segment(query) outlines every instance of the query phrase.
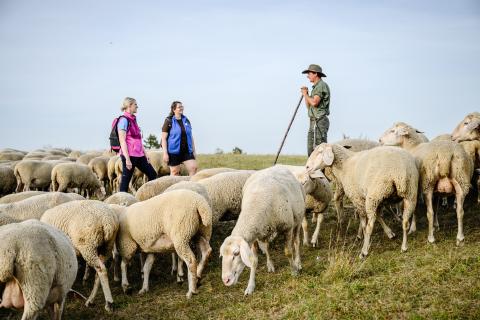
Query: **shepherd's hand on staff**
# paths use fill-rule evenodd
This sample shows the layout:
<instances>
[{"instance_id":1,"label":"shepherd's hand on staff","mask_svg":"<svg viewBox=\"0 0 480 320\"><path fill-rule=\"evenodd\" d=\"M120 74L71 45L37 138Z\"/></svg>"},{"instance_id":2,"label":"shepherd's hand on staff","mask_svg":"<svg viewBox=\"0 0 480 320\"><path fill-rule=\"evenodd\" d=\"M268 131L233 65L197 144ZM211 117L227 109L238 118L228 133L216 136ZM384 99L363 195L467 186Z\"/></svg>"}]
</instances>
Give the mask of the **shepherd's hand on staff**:
<instances>
[{"instance_id":1,"label":"shepherd's hand on staff","mask_svg":"<svg viewBox=\"0 0 480 320\"><path fill-rule=\"evenodd\" d=\"M302 96L308 95L308 88L304 86L300 88L302 89L301 90Z\"/></svg>"}]
</instances>

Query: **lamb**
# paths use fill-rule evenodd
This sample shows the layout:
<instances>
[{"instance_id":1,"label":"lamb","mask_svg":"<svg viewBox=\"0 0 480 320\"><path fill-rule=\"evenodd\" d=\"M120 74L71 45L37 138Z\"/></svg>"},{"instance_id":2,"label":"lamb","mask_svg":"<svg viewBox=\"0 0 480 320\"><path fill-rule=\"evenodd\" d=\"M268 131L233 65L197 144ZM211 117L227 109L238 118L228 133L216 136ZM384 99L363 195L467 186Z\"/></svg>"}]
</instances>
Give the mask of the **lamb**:
<instances>
[{"instance_id":1,"label":"lamb","mask_svg":"<svg viewBox=\"0 0 480 320\"><path fill-rule=\"evenodd\" d=\"M103 200L106 194L105 189L100 183L90 168L86 165L78 163L62 163L55 166L51 172L52 190L54 191L65 192L69 188L79 188L80 192L83 191L87 198L94 194L98 199Z\"/></svg>"},{"instance_id":2,"label":"lamb","mask_svg":"<svg viewBox=\"0 0 480 320\"><path fill-rule=\"evenodd\" d=\"M114 210L107 204L100 201L92 200L80 200L63 204L46 211L41 218L41 221L52 225L64 232L71 240L75 249L76 254L82 257L88 265L96 270L96 275L93 289L89 297L86 302L86 307L92 304L97 293L100 283L105 297L105 308L108 312L113 310L113 300L109 285L107 269L105 265L106 261L111 255L119 226L118 216Z\"/></svg>"},{"instance_id":3,"label":"lamb","mask_svg":"<svg viewBox=\"0 0 480 320\"><path fill-rule=\"evenodd\" d=\"M313 235L312 236L311 243L313 247L317 246L320 227L324 219L323 213L328 209L328 206L333 196L332 190L330 184L327 179L323 174L319 174L319 178L311 178L309 174L306 171L304 166L279 165L289 170L303 186L306 194L306 209L310 209L313 210L313 215L312 222L316 222L316 227ZM302 227L304 236L303 241L304 245L308 245L308 224L306 216L302 222Z\"/></svg>"},{"instance_id":4,"label":"lamb","mask_svg":"<svg viewBox=\"0 0 480 320\"><path fill-rule=\"evenodd\" d=\"M6 204L23 200L36 195L44 194L48 193L45 191L25 191L25 192L10 194L0 198L0 204Z\"/></svg>"},{"instance_id":5,"label":"lamb","mask_svg":"<svg viewBox=\"0 0 480 320\"><path fill-rule=\"evenodd\" d=\"M11 308L24 308L22 320L36 319L43 308L47 307L53 319L61 319L67 294L74 282L78 267L74 250L70 241L63 233L50 226L35 220L31 220L20 223L14 223L0 227L0 279L0 283L6 283L3 293L0 307Z\"/></svg>"},{"instance_id":6,"label":"lamb","mask_svg":"<svg viewBox=\"0 0 480 320\"><path fill-rule=\"evenodd\" d=\"M64 203L76 200L84 199L82 196L72 193L49 192L44 194L33 196L23 200L7 204L0 204L0 211L12 217L20 220L35 219L40 219L44 212L49 209Z\"/></svg>"},{"instance_id":7,"label":"lamb","mask_svg":"<svg viewBox=\"0 0 480 320\"><path fill-rule=\"evenodd\" d=\"M209 244L212 228L212 214L211 209L204 197L190 190L173 190L127 207L120 216L120 229L117 239L116 246L122 258L121 266L122 272L122 286L125 292L129 287L127 276L127 265L139 247L142 252L149 253L143 268L144 278L143 285L140 294L149 291L149 275L154 259L153 253L158 252L175 251L187 265L188 271L189 289L187 293L187 299L197 292L197 282L201 275L212 250ZM201 250L201 259L198 265L194 254L189 245L191 241L195 242L197 247Z\"/></svg>"},{"instance_id":8,"label":"lamb","mask_svg":"<svg viewBox=\"0 0 480 320\"><path fill-rule=\"evenodd\" d=\"M136 192L135 196L139 201L143 201L151 198L162 193L169 187L174 184L183 181L187 181L191 178L187 176L164 176L148 182L141 186Z\"/></svg>"},{"instance_id":9,"label":"lamb","mask_svg":"<svg viewBox=\"0 0 480 320\"><path fill-rule=\"evenodd\" d=\"M257 250L258 246L266 253L268 271L274 271L274 267L268 252L268 244L280 233L286 233L285 253L289 260L294 276L301 270L300 249L300 231L305 209L305 193L301 185L288 169L277 166L255 172L247 181L243 189L242 209L237 222L230 236L225 239L220 249L220 255L222 259L222 280L227 287L237 283L241 273L245 266L251 268L249 282L244 294L248 295L253 293L255 288L255 274L258 262Z\"/></svg>"},{"instance_id":10,"label":"lamb","mask_svg":"<svg viewBox=\"0 0 480 320\"><path fill-rule=\"evenodd\" d=\"M113 193L110 187L108 173L108 163L110 158L105 156L100 156L92 159L88 164L88 166L97 177L100 182L104 184L103 185L105 189L109 194Z\"/></svg>"},{"instance_id":11,"label":"lamb","mask_svg":"<svg viewBox=\"0 0 480 320\"><path fill-rule=\"evenodd\" d=\"M206 188L207 192L212 204L212 222L214 227L219 222L221 218L236 219L240 212L242 200L242 190L247 180L255 171L251 170L237 170L239 171L219 173L209 178L197 181ZM226 215L227 211L230 215Z\"/></svg>"},{"instance_id":12,"label":"lamb","mask_svg":"<svg viewBox=\"0 0 480 320\"><path fill-rule=\"evenodd\" d=\"M17 181L14 172L14 170L8 166L5 166L1 165L0 168L0 196L7 195L15 191L17 187Z\"/></svg>"},{"instance_id":13,"label":"lamb","mask_svg":"<svg viewBox=\"0 0 480 320\"><path fill-rule=\"evenodd\" d=\"M306 168L311 176L315 176L315 170L331 167L332 173L341 184L347 196L352 202L360 217L364 236L364 242L360 255L361 259L368 255L371 235L376 218L379 217L381 207L385 202L402 200L404 205L402 222L403 232L402 251L407 251L407 232L409 220L415 209L417 198L419 173L414 158L407 152L397 147L379 147L356 153L350 151L339 145L323 143L316 148L307 161Z\"/></svg>"},{"instance_id":14,"label":"lamb","mask_svg":"<svg viewBox=\"0 0 480 320\"><path fill-rule=\"evenodd\" d=\"M238 171L239 170L228 168L208 168L210 169L205 169L201 170L191 177L191 181L195 181L193 182L199 181L203 179L208 178L215 175L219 173L227 172Z\"/></svg>"},{"instance_id":15,"label":"lamb","mask_svg":"<svg viewBox=\"0 0 480 320\"><path fill-rule=\"evenodd\" d=\"M128 193L124 192L117 192L112 195L103 201L108 204L116 204L124 206L129 206L139 201L132 195Z\"/></svg>"},{"instance_id":16,"label":"lamb","mask_svg":"<svg viewBox=\"0 0 480 320\"><path fill-rule=\"evenodd\" d=\"M428 241L432 244L435 240L433 230L434 221L433 198L433 193L450 194L455 194L457 206L456 208L458 225L457 240L457 245L460 245L464 240L463 227L463 218L464 212L463 205L465 197L468 193L470 186L470 182L473 172L473 164L464 150L459 144L451 141L439 141L423 142L416 129L404 123L400 122L395 124L382 135L380 142L385 145L399 146L411 153L416 158L420 176L420 186L427 208L427 215L429 227Z\"/></svg>"},{"instance_id":17,"label":"lamb","mask_svg":"<svg viewBox=\"0 0 480 320\"><path fill-rule=\"evenodd\" d=\"M32 188L36 188L44 191L48 191L51 183L51 175L53 167L58 164L63 162L56 160L45 161L37 160L22 160L15 166L14 171L17 181L17 187L16 192L27 191L31 190Z\"/></svg>"}]
</instances>

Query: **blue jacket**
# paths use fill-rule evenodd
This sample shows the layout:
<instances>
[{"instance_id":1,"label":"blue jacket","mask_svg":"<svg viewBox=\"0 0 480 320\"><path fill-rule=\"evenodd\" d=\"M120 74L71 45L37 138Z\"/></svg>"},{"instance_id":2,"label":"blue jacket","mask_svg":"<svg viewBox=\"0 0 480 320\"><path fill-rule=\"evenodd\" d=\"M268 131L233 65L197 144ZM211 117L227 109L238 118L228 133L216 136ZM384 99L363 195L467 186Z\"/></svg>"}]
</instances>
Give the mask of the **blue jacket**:
<instances>
[{"instance_id":1,"label":"blue jacket","mask_svg":"<svg viewBox=\"0 0 480 320\"><path fill-rule=\"evenodd\" d=\"M182 131L180 126L177 121L173 116L171 119L171 126L168 137L167 142L168 149L168 153L177 155L180 154L181 135ZM189 153L193 153L192 140L192 131L191 127L190 122L186 117L182 115L182 121L184 125L187 137L188 151Z\"/></svg>"}]
</instances>

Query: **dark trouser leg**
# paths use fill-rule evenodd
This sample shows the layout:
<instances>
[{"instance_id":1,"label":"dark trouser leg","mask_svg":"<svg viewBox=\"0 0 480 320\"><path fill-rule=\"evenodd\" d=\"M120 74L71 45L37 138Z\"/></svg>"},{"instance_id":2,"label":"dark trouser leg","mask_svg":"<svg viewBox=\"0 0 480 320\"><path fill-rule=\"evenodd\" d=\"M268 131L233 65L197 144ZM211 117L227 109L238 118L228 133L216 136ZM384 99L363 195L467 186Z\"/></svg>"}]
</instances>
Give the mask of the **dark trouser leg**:
<instances>
[{"instance_id":1,"label":"dark trouser leg","mask_svg":"<svg viewBox=\"0 0 480 320\"><path fill-rule=\"evenodd\" d=\"M135 158L135 161L134 166L136 167L142 172L147 175L149 181L151 181L157 178L157 174L156 172L150 163L148 163L147 159L144 155L143 157L139 157Z\"/></svg>"},{"instance_id":2,"label":"dark trouser leg","mask_svg":"<svg viewBox=\"0 0 480 320\"><path fill-rule=\"evenodd\" d=\"M133 158L131 158L132 164L132 168L131 170L127 169L126 164L126 159L122 154L121 158L122 162L122 172L120 188L120 192L128 192L128 189L129 183L132 177L134 169L135 169L135 165L133 161Z\"/></svg>"},{"instance_id":3,"label":"dark trouser leg","mask_svg":"<svg viewBox=\"0 0 480 320\"><path fill-rule=\"evenodd\" d=\"M325 116L324 116L316 120L310 117L310 123L307 140L307 147L308 157L313 152L314 148L322 143L327 143L327 134L329 127L329 119Z\"/></svg>"}]
</instances>

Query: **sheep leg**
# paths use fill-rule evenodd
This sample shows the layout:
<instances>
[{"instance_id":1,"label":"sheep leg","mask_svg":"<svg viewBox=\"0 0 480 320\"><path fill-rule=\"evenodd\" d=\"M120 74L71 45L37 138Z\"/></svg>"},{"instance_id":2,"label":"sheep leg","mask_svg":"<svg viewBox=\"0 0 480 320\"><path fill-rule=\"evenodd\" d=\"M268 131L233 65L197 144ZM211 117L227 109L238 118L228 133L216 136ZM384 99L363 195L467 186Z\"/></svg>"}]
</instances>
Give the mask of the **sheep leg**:
<instances>
[{"instance_id":1,"label":"sheep leg","mask_svg":"<svg viewBox=\"0 0 480 320\"><path fill-rule=\"evenodd\" d=\"M87 250L79 250L84 258L90 266L94 267L95 270L98 275L101 284L105 299L105 310L109 311L113 311L113 299L109 285L108 278L108 274L102 257L100 257L90 250L86 249ZM95 297L92 290L92 293L89 298L92 302Z\"/></svg>"},{"instance_id":2,"label":"sheep leg","mask_svg":"<svg viewBox=\"0 0 480 320\"><path fill-rule=\"evenodd\" d=\"M61 317L63 312L63 308L65 300L65 298L63 298L62 302L58 303L58 302L53 303L48 305L47 311L48 311L51 320L61 320Z\"/></svg>"},{"instance_id":3,"label":"sheep leg","mask_svg":"<svg viewBox=\"0 0 480 320\"><path fill-rule=\"evenodd\" d=\"M301 260L300 253L300 225L297 225L294 229L294 239L293 245L294 249L294 253L295 259L294 257L294 262L298 271L302 270Z\"/></svg>"},{"instance_id":4,"label":"sheep leg","mask_svg":"<svg viewBox=\"0 0 480 320\"><path fill-rule=\"evenodd\" d=\"M427 209L428 229L428 241L431 243L435 242L434 234L433 221L434 212L433 209L433 190L428 190L425 194L425 202Z\"/></svg>"},{"instance_id":5,"label":"sheep leg","mask_svg":"<svg viewBox=\"0 0 480 320\"><path fill-rule=\"evenodd\" d=\"M121 259L118 251L116 247L117 246L114 246L113 251L113 262L114 276L114 280L115 282L119 282L121 280L121 276L119 268L120 267Z\"/></svg>"},{"instance_id":6,"label":"sheep leg","mask_svg":"<svg viewBox=\"0 0 480 320\"><path fill-rule=\"evenodd\" d=\"M452 183L453 184L455 189L456 205L456 210L458 226L457 236L457 240L456 242L457 246L463 244L464 239L463 226L463 221L464 211L463 207L464 201L466 195L460 185L456 180L453 180Z\"/></svg>"},{"instance_id":7,"label":"sheep leg","mask_svg":"<svg viewBox=\"0 0 480 320\"><path fill-rule=\"evenodd\" d=\"M383 218L380 214L378 217L378 220L381 225L383 229L385 234L386 234L389 239L393 239L395 236L394 232L391 229L385 222L383 219Z\"/></svg>"},{"instance_id":8,"label":"sheep leg","mask_svg":"<svg viewBox=\"0 0 480 320\"><path fill-rule=\"evenodd\" d=\"M248 284L246 290L244 291L244 295L250 295L254 292L255 286L255 278L256 270L258 266L258 246L257 241L254 241L251 246L250 248L252 252L252 266L250 270L250 274Z\"/></svg>"},{"instance_id":9,"label":"sheep leg","mask_svg":"<svg viewBox=\"0 0 480 320\"><path fill-rule=\"evenodd\" d=\"M28 302L26 302L24 308L23 314L21 320L36 320L40 312L40 310L34 309L33 308Z\"/></svg>"},{"instance_id":10,"label":"sheep leg","mask_svg":"<svg viewBox=\"0 0 480 320\"><path fill-rule=\"evenodd\" d=\"M172 252L171 256L172 260L172 262L171 275L175 274L177 271L177 261L176 257L177 257L175 252Z\"/></svg>"},{"instance_id":11,"label":"sheep leg","mask_svg":"<svg viewBox=\"0 0 480 320\"><path fill-rule=\"evenodd\" d=\"M141 252L139 252L140 267L141 273L141 277L144 278L143 269L144 269L145 257L145 253Z\"/></svg>"},{"instance_id":12,"label":"sheep leg","mask_svg":"<svg viewBox=\"0 0 480 320\"><path fill-rule=\"evenodd\" d=\"M177 242L173 239L171 240L174 241L174 246L177 253L180 258L187 264L188 274L188 283L189 289L186 295L188 299L191 298L193 294L198 294L197 285L197 262L195 256L193 252L187 243Z\"/></svg>"},{"instance_id":13,"label":"sheep leg","mask_svg":"<svg viewBox=\"0 0 480 320\"><path fill-rule=\"evenodd\" d=\"M437 203L435 212L434 217L434 223L435 231L440 231L438 218L439 212L440 198L437 198Z\"/></svg>"},{"instance_id":14,"label":"sheep leg","mask_svg":"<svg viewBox=\"0 0 480 320\"><path fill-rule=\"evenodd\" d=\"M408 234L412 234L412 233L416 232L416 216L414 211L412 214L412 215L410 227Z\"/></svg>"},{"instance_id":15,"label":"sheep leg","mask_svg":"<svg viewBox=\"0 0 480 320\"><path fill-rule=\"evenodd\" d=\"M324 218L324 217L323 213L318 213L318 215L316 223L316 227L314 232L312 236L311 243L313 247L316 247L318 244L318 240L321 223L323 222Z\"/></svg>"},{"instance_id":16,"label":"sheep leg","mask_svg":"<svg viewBox=\"0 0 480 320\"><path fill-rule=\"evenodd\" d=\"M122 278L121 283L124 293L126 293L128 292L130 288L130 283L129 285L127 274L128 262L129 261L124 258L122 258L121 265L121 270Z\"/></svg>"},{"instance_id":17,"label":"sheep leg","mask_svg":"<svg viewBox=\"0 0 480 320\"><path fill-rule=\"evenodd\" d=\"M312 213L312 217L311 221L312 223L316 223L317 219L317 215L318 215L314 210Z\"/></svg>"},{"instance_id":18,"label":"sheep leg","mask_svg":"<svg viewBox=\"0 0 480 320\"><path fill-rule=\"evenodd\" d=\"M95 275L94 285L89 297L86 302L85 305L87 307L93 305L93 302L97 294L98 290L100 286L100 279L97 272Z\"/></svg>"},{"instance_id":19,"label":"sheep leg","mask_svg":"<svg viewBox=\"0 0 480 320\"><path fill-rule=\"evenodd\" d=\"M85 269L82 281L82 285L85 286L87 281L89 277L90 271L89 273L90 269L87 263L85 265Z\"/></svg>"},{"instance_id":20,"label":"sheep leg","mask_svg":"<svg viewBox=\"0 0 480 320\"><path fill-rule=\"evenodd\" d=\"M409 227L409 223L410 217L414 211L416 206L416 200L406 199L404 199L403 202L404 205L402 219L403 238L402 242L401 251L403 252L407 251L407 231Z\"/></svg>"},{"instance_id":21,"label":"sheep leg","mask_svg":"<svg viewBox=\"0 0 480 320\"><path fill-rule=\"evenodd\" d=\"M183 266L184 262L180 257L175 254L176 258L176 262L173 262L177 264L177 283L183 283L184 281L184 271Z\"/></svg>"},{"instance_id":22,"label":"sheep leg","mask_svg":"<svg viewBox=\"0 0 480 320\"><path fill-rule=\"evenodd\" d=\"M293 254L294 230L293 228L287 231L285 242L286 241L284 250L287 257L289 261L292 271L292 275L296 276L297 274L298 276L298 271L295 264L293 260Z\"/></svg>"},{"instance_id":23,"label":"sheep leg","mask_svg":"<svg viewBox=\"0 0 480 320\"><path fill-rule=\"evenodd\" d=\"M361 259L365 258L368 254L370 243L371 236L376 218L378 209L374 200L370 199L367 196L366 205L367 223L365 227L364 234L364 241L360 256Z\"/></svg>"},{"instance_id":24,"label":"sheep leg","mask_svg":"<svg viewBox=\"0 0 480 320\"><path fill-rule=\"evenodd\" d=\"M360 222L358 228L357 235L357 239L361 240L363 237L366 226L366 218L365 214L359 214Z\"/></svg>"},{"instance_id":25,"label":"sheep leg","mask_svg":"<svg viewBox=\"0 0 480 320\"><path fill-rule=\"evenodd\" d=\"M139 294L143 294L149 291L149 277L155 258L154 254L150 253L151 254L148 254L146 259L144 263L143 272L143 284L142 288L139 292Z\"/></svg>"},{"instance_id":26,"label":"sheep leg","mask_svg":"<svg viewBox=\"0 0 480 320\"><path fill-rule=\"evenodd\" d=\"M308 225L308 222L306 217L304 216L303 220L302 220L303 238L303 244L304 246L308 246L309 244Z\"/></svg>"},{"instance_id":27,"label":"sheep leg","mask_svg":"<svg viewBox=\"0 0 480 320\"><path fill-rule=\"evenodd\" d=\"M212 252L212 249L209 243L205 238L201 236L198 241L197 245L200 250L201 254L201 259L198 265L197 272L197 277L200 279L202 276L203 271Z\"/></svg>"},{"instance_id":28,"label":"sheep leg","mask_svg":"<svg viewBox=\"0 0 480 320\"><path fill-rule=\"evenodd\" d=\"M344 192L343 188L339 187L338 188L338 184L334 194L334 198L335 206L337 214L337 222L340 226L342 224L344 212L343 202Z\"/></svg>"},{"instance_id":29,"label":"sheep leg","mask_svg":"<svg viewBox=\"0 0 480 320\"><path fill-rule=\"evenodd\" d=\"M267 263L267 271L270 272L275 272L275 268L269 252L269 243L267 242L258 241L258 245L261 251L266 255Z\"/></svg>"}]
</instances>

